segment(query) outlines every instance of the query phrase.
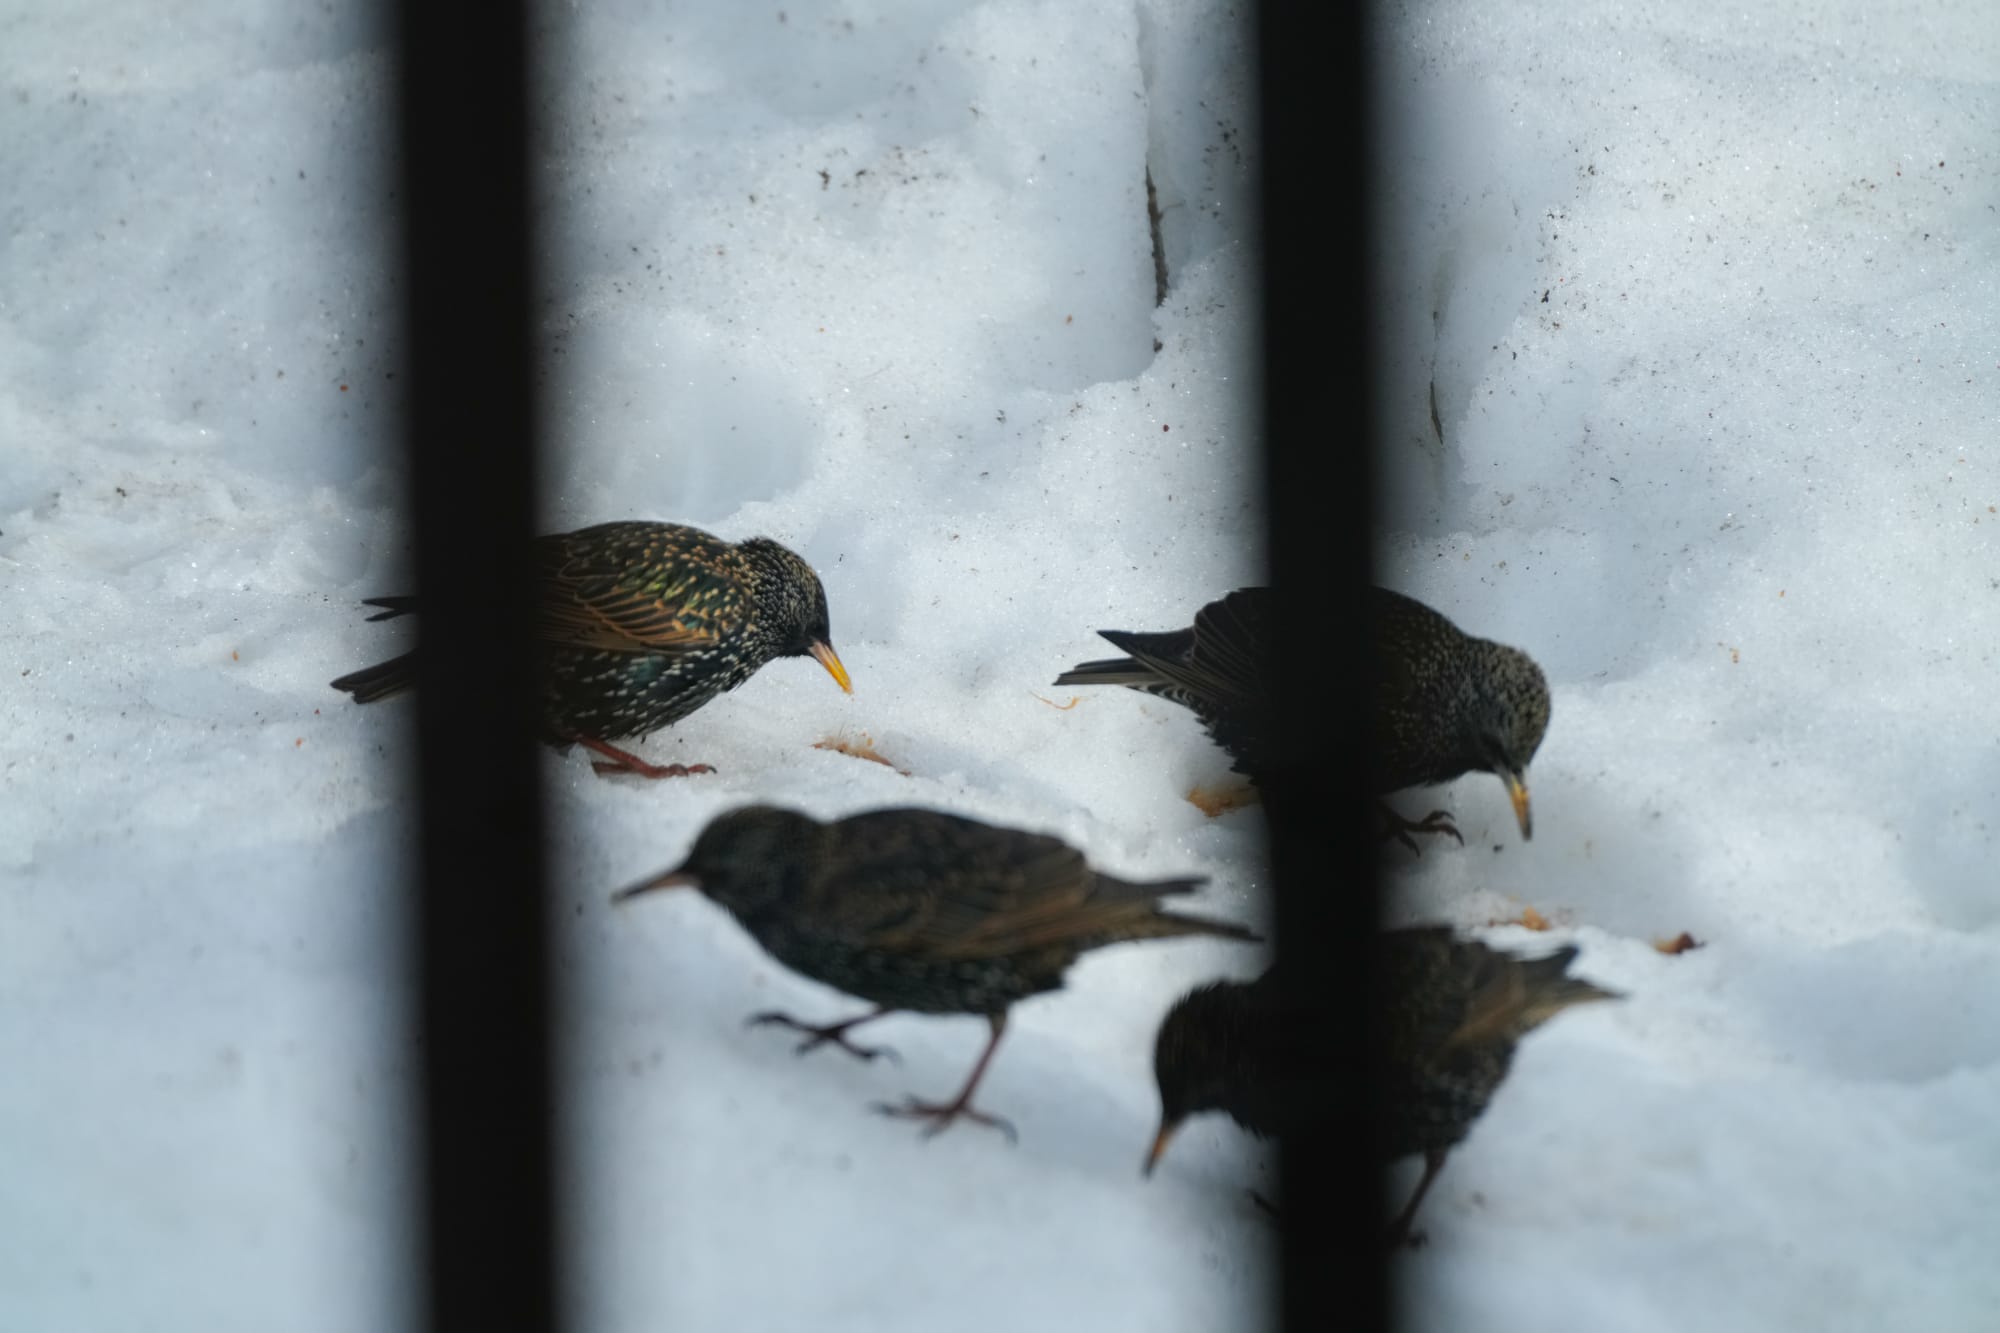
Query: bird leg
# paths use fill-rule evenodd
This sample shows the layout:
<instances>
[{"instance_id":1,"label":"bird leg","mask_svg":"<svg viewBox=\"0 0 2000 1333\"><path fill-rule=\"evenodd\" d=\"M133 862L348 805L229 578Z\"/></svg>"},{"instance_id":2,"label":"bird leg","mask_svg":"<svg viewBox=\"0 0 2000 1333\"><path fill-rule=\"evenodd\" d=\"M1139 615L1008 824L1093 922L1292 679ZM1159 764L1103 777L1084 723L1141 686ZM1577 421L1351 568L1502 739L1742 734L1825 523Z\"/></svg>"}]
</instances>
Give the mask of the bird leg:
<instances>
[{"instance_id":1,"label":"bird leg","mask_svg":"<svg viewBox=\"0 0 2000 1333\"><path fill-rule=\"evenodd\" d=\"M879 1056L886 1056L893 1062L900 1062L900 1058L893 1049L886 1047L864 1047L849 1041L845 1035L848 1030L894 1012L886 1007L880 1007L871 1012L830 1025L811 1025L779 1011L766 1011L751 1015L745 1026L783 1026L806 1035L807 1039L796 1048L795 1054L802 1055L823 1044L831 1043L865 1061L871 1061Z\"/></svg>"},{"instance_id":2,"label":"bird leg","mask_svg":"<svg viewBox=\"0 0 2000 1333\"><path fill-rule=\"evenodd\" d=\"M882 1114L899 1118L925 1119L932 1122L925 1131L925 1137L935 1136L960 1117L1001 1130L1012 1141L1019 1139L1012 1125L1004 1119L979 1111L971 1106L971 1098L1004 1034L1006 1014L988 1016L992 1035L963 1089L951 1102L942 1104L922 1102L910 1095L900 1107L878 1102L874 1108Z\"/></svg>"},{"instance_id":3,"label":"bird leg","mask_svg":"<svg viewBox=\"0 0 2000 1333\"><path fill-rule=\"evenodd\" d=\"M1399 1246L1415 1247L1422 1244L1425 1238L1422 1233L1412 1233L1411 1225L1418 1208L1445 1162L1449 1149L1439 1148L1426 1150L1424 1172L1411 1198L1389 1227L1387 1240L1391 1248Z\"/></svg>"},{"instance_id":4,"label":"bird leg","mask_svg":"<svg viewBox=\"0 0 2000 1333\"><path fill-rule=\"evenodd\" d=\"M1255 1189L1250 1189L1248 1193L1251 1201L1274 1221L1282 1223L1282 1215L1278 1206Z\"/></svg>"},{"instance_id":5,"label":"bird leg","mask_svg":"<svg viewBox=\"0 0 2000 1333\"><path fill-rule=\"evenodd\" d=\"M1403 817L1384 801L1377 800L1376 804L1383 821L1383 830L1379 836L1384 840L1393 837L1415 854L1421 856L1421 849L1410 835L1414 833L1435 834L1448 834L1464 845L1463 835L1456 829L1449 811L1435 810L1420 820L1412 821Z\"/></svg>"},{"instance_id":6,"label":"bird leg","mask_svg":"<svg viewBox=\"0 0 2000 1333\"><path fill-rule=\"evenodd\" d=\"M608 758L611 762L593 761L593 770L602 775L630 774L650 779L659 779L715 772L714 768L705 764L684 765L680 764L655 765L632 753L596 738L578 735L570 739Z\"/></svg>"}]
</instances>

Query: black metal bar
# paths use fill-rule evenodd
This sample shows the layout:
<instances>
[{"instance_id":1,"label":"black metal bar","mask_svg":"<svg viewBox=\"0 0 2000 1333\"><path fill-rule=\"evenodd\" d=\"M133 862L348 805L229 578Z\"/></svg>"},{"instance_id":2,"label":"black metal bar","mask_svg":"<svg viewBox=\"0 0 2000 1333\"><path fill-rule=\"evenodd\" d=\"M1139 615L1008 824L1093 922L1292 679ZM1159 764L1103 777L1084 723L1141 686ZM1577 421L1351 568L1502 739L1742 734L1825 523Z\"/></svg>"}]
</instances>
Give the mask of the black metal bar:
<instances>
[{"instance_id":1,"label":"black metal bar","mask_svg":"<svg viewBox=\"0 0 2000 1333\"><path fill-rule=\"evenodd\" d=\"M422 821L420 918L428 1317L435 1331L550 1330L556 1326L556 1232L553 1221L549 996L529 547L535 519L535 385L528 325L532 282L526 17L521 2L410 3L400 6L401 184L405 243L407 432L420 597L416 714Z\"/></svg>"},{"instance_id":2,"label":"black metal bar","mask_svg":"<svg viewBox=\"0 0 2000 1333\"><path fill-rule=\"evenodd\" d=\"M1340 1085L1351 1091L1337 1123L1281 1140L1281 1323L1286 1330L1372 1330L1388 1327L1383 1159L1375 1094L1381 1064L1374 970L1379 911L1367 776L1372 682L1366 613L1373 539L1374 359L1371 353L1372 111L1367 52L1368 5L1264 0L1259 19L1265 472L1269 563L1279 616L1270 700L1280 745L1277 771L1263 789L1272 837L1278 956L1291 1002L1315 1016Z\"/></svg>"}]
</instances>

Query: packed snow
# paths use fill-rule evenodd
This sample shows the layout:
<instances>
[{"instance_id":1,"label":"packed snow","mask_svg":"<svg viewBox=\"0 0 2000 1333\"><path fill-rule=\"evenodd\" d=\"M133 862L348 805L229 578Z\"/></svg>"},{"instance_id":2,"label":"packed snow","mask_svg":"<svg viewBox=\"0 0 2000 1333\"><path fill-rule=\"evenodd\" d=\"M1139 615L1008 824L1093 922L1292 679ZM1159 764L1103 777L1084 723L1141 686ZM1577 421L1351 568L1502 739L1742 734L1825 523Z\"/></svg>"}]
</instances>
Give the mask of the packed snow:
<instances>
[{"instance_id":1,"label":"packed snow","mask_svg":"<svg viewBox=\"0 0 2000 1333\"><path fill-rule=\"evenodd\" d=\"M895 1017L870 1030L903 1058L865 1065L741 1021L760 1008L834 1019L862 1006L784 971L697 894L607 903L612 888L677 861L713 813L755 798L827 815L922 803L1062 835L1123 876L1207 874L1203 909L1267 923L1256 806L1209 817L1185 798L1237 784L1190 714L1125 690L1055 691L1054 675L1106 650L1095 629L1174 629L1209 599L1257 578L1252 84L1242 17L1215 0L551 6L540 31L555 57L537 156L548 215L549 529L638 516L785 540L821 571L853 698L806 660L785 660L639 749L720 772L661 784L596 778L583 754L548 755L571 1117L563 1172L578 1328L1251 1328L1264 1316L1272 1229L1245 1192L1269 1184L1273 1153L1218 1116L1190 1123L1150 1182L1152 1032L1182 990L1263 967L1259 950L1206 939L1107 948L1016 1013L980 1096L1021 1142L966 1123L930 1141L869 1104L955 1091L986 1035L978 1019ZM1468 845L1384 850L1392 920L1445 920L1523 952L1577 943L1580 973L1629 997L1561 1016L1527 1041L1490 1112L1446 1167L1394 1272L1415 1329L1968 1329L2000 1308L2000 890L1996 890L2000 497L2000 20L1986 3L1706 5L1440 0L1383 14L1385 480L1379 578L1541 661L1556 699L1524 844L1498 782L1478 775L1398 804L1454 811ZM359 709L325 682L405 647L404 626L366 624L360 598L408 589L410 538L397 472L389 58L382 33L347 6L105 1L0 14L0 555L13 654L0 671L0 1328L349 1329L415 1325L401 871L413 834L405 700ZM1148 170L1169 286L1156 309ZM1329 402L1323 450L1362 448Z\"/></svg>"}]
</instances>

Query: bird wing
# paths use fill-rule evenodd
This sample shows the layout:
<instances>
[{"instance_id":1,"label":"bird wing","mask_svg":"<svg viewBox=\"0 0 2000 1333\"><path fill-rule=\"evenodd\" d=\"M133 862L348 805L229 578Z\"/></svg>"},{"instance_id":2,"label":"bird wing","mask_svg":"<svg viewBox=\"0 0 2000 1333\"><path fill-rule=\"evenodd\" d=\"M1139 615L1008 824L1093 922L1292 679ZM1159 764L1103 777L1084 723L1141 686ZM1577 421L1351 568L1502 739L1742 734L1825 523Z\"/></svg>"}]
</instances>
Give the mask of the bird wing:
<instances>
[{"instance_id":1,"label":"bird wing","mask_svg":"<svg viewBox=\"0 0 2000 1333\"><path fill-rule=\"evenodd\" d=\"M1268 589L1245 587L1203 607L1190 630L1150 634L1100 630L1102 636L1187 696L1187 705L1204 716L1213 714L1216 703L1250 704L1261 698L1260 662Z\"/></svg>"},{"instance_id":2,"label":"bird wing","mask_svg":"<svg viewBox=\"0 0 2000 1333\"><path fill-rule=\"evenodd\" d=\"M1053 837L1002 829L938 812L887 812L879 836L856 836L848 845L868 848L866 856L839 867L822 882L819 909L824 918L877 946L915 957L970 960L1003 956L1131 928L1154 915L1160 887L1126 885L1092 872L1081 853ZM845 822L870 821L866 814Z\"/></svg>"},{"instance_id":3,"label":"bird wing","mask_svg":"<svg viewBox=\"0 0 2000 1333\"><path fill-rule=\"evenodd\" d=\"M1195 618L1194 664L1215 689L1241 701L1255 701L1263 693L1262 660L1267 652L1269 589L1258 587L1242 588L1202 608Z\"/></svg>"},{"instance_id":4,"label":"bird wing","mask_svg":"<svg viewBox=\"0 0 2000 1333\"><path fill-rule=\"evenodd\" d=\"M1189 629L1163 634L1135 634L1102 630L1101 635L1131 655L1131 665L1150 674L1150 682L1116 681L1167 698L1197 713L1212 738L1235 757L1234 768L1256 779L1266 767L1264 665L1270 651L1268 636L1270 591L1249 586L1203 607ZM1094 683L1080 676L1099 664L1085 664L1072 673L1079 683Z\"/></svg>"},{"instance_id":5,"label":"bird wing","mask_svg":"<svg viewBox=\"0 0 2000 1333\"><path fill-rule=\"evenodd\" d=\"M674 655L714 645L725 626L744 615L746 597L733 548L688 528L661 535L653 525L633 525L629 537L606 533L617 524L542 539L542 597L538 612L538 633L544 640L571 646L648 655Z\"/></svg>"}]
</instances>

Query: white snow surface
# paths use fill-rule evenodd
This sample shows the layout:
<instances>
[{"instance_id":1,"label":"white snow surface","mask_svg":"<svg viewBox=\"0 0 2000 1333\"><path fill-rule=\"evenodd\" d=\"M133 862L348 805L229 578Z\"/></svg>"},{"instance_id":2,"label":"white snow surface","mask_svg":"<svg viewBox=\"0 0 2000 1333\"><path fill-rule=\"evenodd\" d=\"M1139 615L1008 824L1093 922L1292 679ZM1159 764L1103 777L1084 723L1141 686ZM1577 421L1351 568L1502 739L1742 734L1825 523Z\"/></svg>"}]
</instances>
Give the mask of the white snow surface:
<instances>
[{"instance_id":1,"label":"white snow surface","mask_svg":"<svg viewBox=\"0 0 2000 1333\"><path fill-rule=\"evenodd\" d=\"M1056 692L1054 674L1107 650L1093 630L1184 626L1200 603L1257 578L1250 66L1238 15L1212 0L653 5L610 0L548 13L563 83L537 148L549 210L550 528L659 517L792 543L822 572L852 699L807 661L783 661L641 749L721 772L655 785L597 779L583 755L548 756L572 1113L565 1166L579 1328L1253 1328L1265 1313L1270 1226L1245 1198L1272 1156L1218 1116L1191 1124L1149 1183L1136 1169L1156 1120L1149 1047L1160 1015L1191 984L1261 968L1258 950L1209 940L1126 946L1087 956L1065 991L1020 1005L980 1098L1019 1127L1019 1146L969 1124L929 1141L868 1104L955 1090L985 1036L977 1020L895 1017L868 1031L903 1057L865 1065L741 1022L769 1006L832 1019L860 1006L781 969L697 894L607 904L611 888L677 861L707 817L752 798L834 814L922 803L1061 834L1122 875L1208 874L1207 910L1265 922L1256 807L1208 819L1184 795L1234 781L1189 714L1127 691ZM1401 799L1454 810L1469 845L1386 852L1392 919L1450 921L1507 948L1581 947L1577 972L1628 994L1542 1029L1424 1207L1429 1244L1395 1260L1414 1329L1976 1329L2000 1307L2000 890L1995 889L2000 492L2000 16L1987 4L1439 1L1384 14L1387 447L1380 577L1546 667L1555 720L1532 769L1537 836L1523 844L1490 777ZM0 569L9 629L0 685L0 1329L395 1329L414 1325L401 868L412 835L403 702L358 709L325 682L401 649L401 626L365 624L360 598L407 589L409 535L396 478L387 57L382 35L338 5L95 2L0 8ZM1156 310L1143 181L1151 164L1172 286ZM894 768L811 747L867 737Z\"/></svg>"}]
</instances>

